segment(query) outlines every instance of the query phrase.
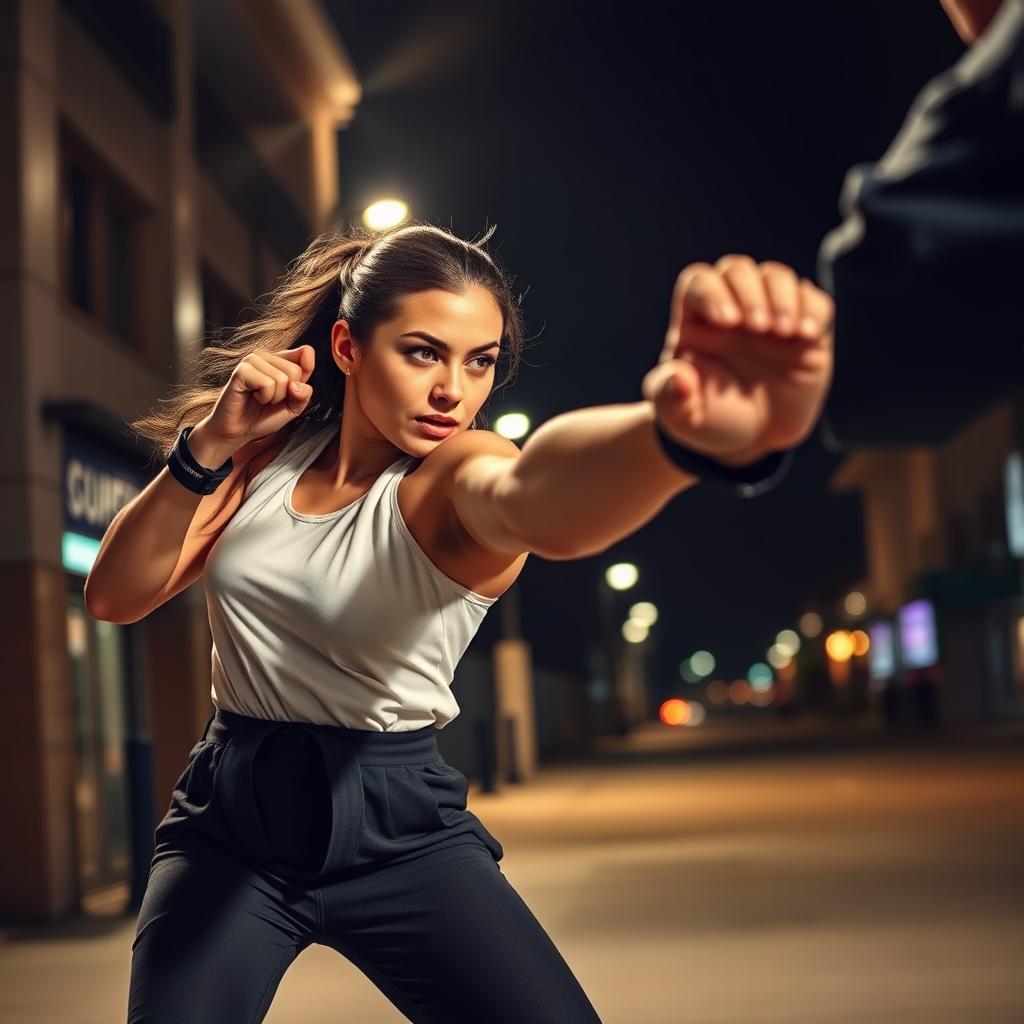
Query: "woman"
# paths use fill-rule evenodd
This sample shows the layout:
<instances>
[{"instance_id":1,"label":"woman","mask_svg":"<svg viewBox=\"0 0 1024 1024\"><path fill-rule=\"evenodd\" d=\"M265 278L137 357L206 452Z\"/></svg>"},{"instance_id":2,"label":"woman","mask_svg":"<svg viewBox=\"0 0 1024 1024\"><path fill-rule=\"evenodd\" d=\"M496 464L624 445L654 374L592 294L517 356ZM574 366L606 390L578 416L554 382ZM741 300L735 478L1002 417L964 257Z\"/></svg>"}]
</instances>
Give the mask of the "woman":
<instances>
[{"instance_id":1,"label":"woman","mask_svg":"<svg viewBox=\"0 0 1024 1024\"><path fill-rule=\"evenodd\" d=\"M701 474L745 494L778 477L786 450L810 433L830 377L829 300L787 268L739 257L688 267L677 280L662 358L643 381L644 400L565 413L540 426L522 449L488 430L471 429L493 389L496 360L506 358L513 373L523 346L521 322L506 277L482 248L429 225L415 224L368 237L321 236L295 261L255 318L201 354L198 382L135 426L167 453L167 466L111 523L85 587L90 613L114 622L135 622L203 575L213 637L211 694L216 713L191 753L161 822L133 949L129 1021L240 1024L262 1020L288 964L313 941L333 947L357 965L412 1022L575 1023L600 1019L564 960L499 868L503 847L466 808L467 779L439 756L435 733L459 712L449 686L454 669L491 604L516 580L530 552L555 560L597 553L645 523Z\"/></svg>"}]
</instances>

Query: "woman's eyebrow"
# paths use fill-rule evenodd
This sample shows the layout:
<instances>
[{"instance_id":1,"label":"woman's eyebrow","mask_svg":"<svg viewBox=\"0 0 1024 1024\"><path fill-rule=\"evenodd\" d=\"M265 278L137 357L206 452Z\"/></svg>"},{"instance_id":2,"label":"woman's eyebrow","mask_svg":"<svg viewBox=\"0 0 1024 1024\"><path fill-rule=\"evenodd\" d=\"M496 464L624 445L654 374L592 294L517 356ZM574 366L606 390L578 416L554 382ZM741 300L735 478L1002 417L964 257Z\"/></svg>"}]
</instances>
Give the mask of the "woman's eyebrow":
<instances>
[{"instance_id":1,"label":"woman's eyebrow","mask_svg":"<svg viewBox=\"0 0 1024 1024\"><path fill-rule=\"evenodd\" d=\"M435 345L444 351L448 352L452 350L448 344L423 331L414 331L404 333L399 337L416 337L429 342ZM485 351L491 348L500 347L500 341L496 340L476 347L470 350L470 354Z\"/></svg>"}]
</instances>

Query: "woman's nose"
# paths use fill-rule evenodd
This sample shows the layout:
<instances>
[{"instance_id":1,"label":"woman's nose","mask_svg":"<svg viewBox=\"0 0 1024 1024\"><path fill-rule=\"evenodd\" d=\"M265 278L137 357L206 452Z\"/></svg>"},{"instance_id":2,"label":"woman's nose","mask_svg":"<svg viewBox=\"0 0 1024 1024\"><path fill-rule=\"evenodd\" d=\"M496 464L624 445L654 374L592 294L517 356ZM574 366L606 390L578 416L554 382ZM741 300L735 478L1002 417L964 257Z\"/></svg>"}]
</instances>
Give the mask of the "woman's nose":
<instances>
[{"instance_id":1,"label":"woman's nose","mask_svg":"<svg viewBox=\"0 0 1024 1024\"><path fill-rule=\"evenodd\" d=\"M453 370L448 372L442 377L435 390L435 394L443 396L449 402L456 403L460 401L462 396L462 388L458 370Z\"/></svg>"}]
</instances>

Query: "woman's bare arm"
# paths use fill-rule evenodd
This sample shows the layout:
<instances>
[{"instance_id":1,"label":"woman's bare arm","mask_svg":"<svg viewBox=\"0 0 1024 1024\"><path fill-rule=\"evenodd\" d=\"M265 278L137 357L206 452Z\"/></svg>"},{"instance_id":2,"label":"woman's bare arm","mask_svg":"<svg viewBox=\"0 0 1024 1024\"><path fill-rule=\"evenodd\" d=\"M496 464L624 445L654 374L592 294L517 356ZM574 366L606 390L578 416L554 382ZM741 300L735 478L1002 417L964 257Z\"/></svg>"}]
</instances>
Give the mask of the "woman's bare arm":
<instances>
[{"instance_id":1,"label":"woman's bare arm","mask_svg":"<svg viewBox=\"0 0 1024 1024\"><path fill-rule=\"evenodd\" d=\"M199 533L199 528L225 500L225 495L247 462L249 444L231 450L209 438L200 422L189 436L189 450L202 466L219 466L229 457L237 457L231 474L212 494L201 496L180 485L165 466L139 494L119 511L106 530L97 557L87 577L84 592L87 609L94 618L123 624L137 621L188 586L201 576L207 552L240 503L242 495L238 487L216 518Z\"/></svg>"},{"instance_id":2,"label":"woman's bare arm","mask_svg":"<svg viewBox=\"0 0 1024 1024\"><path fill-rule=\"evenodd\" d=\"M730 467L753 465L770 453L795 447L809 435L821 412L832 373L832 301L813 284L778 262L755 263L750 257L731 253L712 265L695 262L680 272L673 292L668 328L659 361L645 376L642 386L643 401L575 410L549 419L528 440L521 451L498 436L451 438L436 452L451 483L451 499L462 526L482 546L511 555L527 549L547 558L567 560L598 554L651 520L671 498L698 481L663 453L656 426L679 444ZM439 453L457 440L458 447Z\"/></svg>"},{"instance_id":3,"label":"woman's bare arm","mask_svg":"<svg viewBox=\"0 0 1024 1024\"><path fill-rule=\"evenodd\" d=\"M465 450L449 449L447 457L455 460L452 496L457 515L468 531L485 547L513 554L528 550L551 560L569 560L599 553L651 520L672 497L696 483L697 478L682 471L664 455L655 435L653 401L642 401L580 409L561 414L542 424L519 451L513 444L485 431L466 432L460 445ZM461 438L452 438L437 449L445 448Z\"/></svg>"}]
</instances>

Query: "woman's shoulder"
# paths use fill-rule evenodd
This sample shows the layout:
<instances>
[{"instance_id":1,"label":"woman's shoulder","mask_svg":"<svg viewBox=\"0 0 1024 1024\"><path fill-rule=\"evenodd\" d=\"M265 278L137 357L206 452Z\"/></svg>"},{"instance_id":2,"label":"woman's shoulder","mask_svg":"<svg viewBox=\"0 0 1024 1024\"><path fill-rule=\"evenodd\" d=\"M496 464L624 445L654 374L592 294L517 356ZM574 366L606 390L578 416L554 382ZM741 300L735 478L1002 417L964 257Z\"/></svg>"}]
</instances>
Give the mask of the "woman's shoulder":
<instances>
[{"instance_id":1,"label":"woman's shoulder","mask_svg":"<svg viewBox=\"0 0 1024 1024\"><path fill-rule=\"evenodd\" d=\"M480 544L466 529L458 517L453 500L455 472L467 459L483 454L517 456L520 450L509 440L491 431L474 429L454 435L436 447L410 472L401 479L396 494L400 513L413 538L438 569L460 585L482 596L496 599L515 581L527 560L528 552L515 555L494 551Z\"/></svg>"}]
</instances>

